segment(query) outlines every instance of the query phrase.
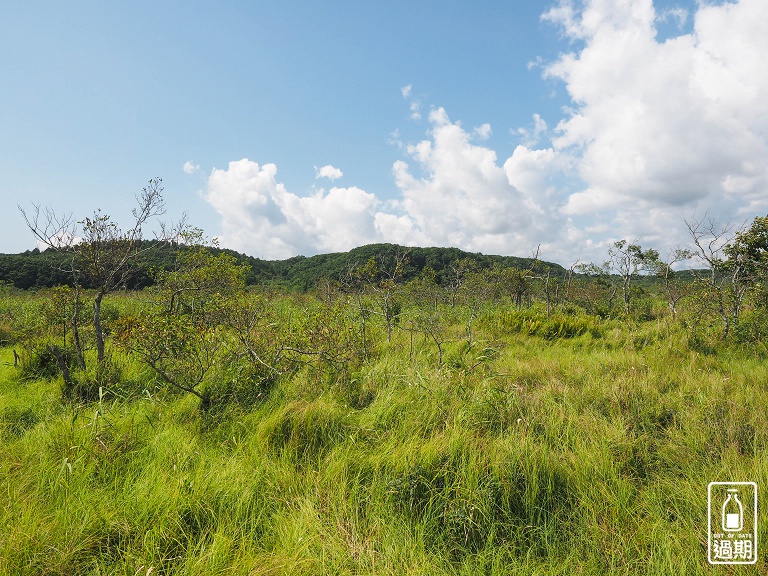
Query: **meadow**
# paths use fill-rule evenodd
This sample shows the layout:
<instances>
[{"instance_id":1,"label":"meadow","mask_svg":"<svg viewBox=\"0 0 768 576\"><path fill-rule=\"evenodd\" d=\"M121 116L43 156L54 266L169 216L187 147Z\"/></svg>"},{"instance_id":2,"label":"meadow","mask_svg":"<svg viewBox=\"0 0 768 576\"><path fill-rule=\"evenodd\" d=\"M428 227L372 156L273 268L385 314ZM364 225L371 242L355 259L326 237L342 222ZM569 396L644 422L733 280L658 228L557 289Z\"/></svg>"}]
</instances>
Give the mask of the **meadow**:
<instances>
[{"instance_id":1,"label":"meadow","mask_svg":"<svg viewBox=\"0 0 768 576\"><path fill-rule=\"evenodd\" d=\"M707 562L707 484L712 481L752 481L768 487L768 367L759 318L723 342L716 321L695 323L700 307L673 317L660 291L637 292L630 314L600 310L591 296L581 303L544 300L542 289L517 300L511 292L459 291L454 297L422 280L407 289L384 278L357 290L321 287L307 295L255 289L223 293L220 273L205 303L198 292L182 307L170 277L157 289L109 294L103 312L108 357L99 364L92 345L83 346L87 368L79 369L70 354L73 384L67 386L51 352L53 341L66 350L66 324L56 321L58 291L3 291L0 302L0 436L0 573L9 575L414 574L617 574L768 574L768 547L760 542L755 566L712 567ZM761 495L758 534L768 534L768 505ZM81 337L92 339L85 322Z\"/></svg>"}]
</instances>

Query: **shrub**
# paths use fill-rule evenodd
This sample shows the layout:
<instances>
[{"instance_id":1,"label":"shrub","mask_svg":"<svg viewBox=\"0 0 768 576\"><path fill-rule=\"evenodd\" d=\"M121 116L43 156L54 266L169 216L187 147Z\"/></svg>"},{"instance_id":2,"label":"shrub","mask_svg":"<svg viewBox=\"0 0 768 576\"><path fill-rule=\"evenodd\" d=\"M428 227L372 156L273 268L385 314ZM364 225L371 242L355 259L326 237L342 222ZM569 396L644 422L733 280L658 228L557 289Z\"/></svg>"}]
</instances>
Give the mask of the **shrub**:
<instances>
[{"instance_id":1,"label":"shrub","mask_svg":"<svg viewBox=\"0 0 768 576\"><path fill-rule=\"evenodd\" d=\"M740 317L738 323L733 326L732 333L735 341L742 344L753 344L764 346L768 343L768 309L762 308L757 308L744 311Z\"/></svg>"},{"instance_id":2,"label":"shrub","mask_svg":"<svg viewBox=\"0 0 768 576\"><path fill-rule=\"evenodd\" d=\"M265 400L277 379L277 374L265 366L243 360L230 362L222 372L219 377L209 383L205 389L205 393L217 405L222 408L229 404L235 404L246 408L250 408Z\"/></svg>"}]
</instances>

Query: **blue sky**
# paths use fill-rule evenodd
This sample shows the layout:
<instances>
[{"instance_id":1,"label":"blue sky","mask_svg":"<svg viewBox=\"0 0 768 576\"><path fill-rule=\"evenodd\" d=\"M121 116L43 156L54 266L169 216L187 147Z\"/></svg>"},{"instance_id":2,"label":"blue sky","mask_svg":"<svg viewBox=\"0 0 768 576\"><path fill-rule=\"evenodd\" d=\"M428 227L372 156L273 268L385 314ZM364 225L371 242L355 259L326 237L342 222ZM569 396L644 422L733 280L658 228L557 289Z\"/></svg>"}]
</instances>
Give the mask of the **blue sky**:
<instances>
[{"instance_id":1,"label":"blue sky","mask_svg":"<svg viewBox=\"0 0 768 576\"><path fill-rule=\"evenodd\" d=\"M192 222L234 249L267 259L347 249L363 243L385 241L419 245L450 245L491 253L526 255L541 244L543 257L564 263L601 258L609 242L625 237L663 250L685 242L683 219L710 213L738 224L768 212L768 94L763 59L768 43L761 28L768 18L765 1L716 2L628 0L477 2L454 0L402 2L150 2L6 3L0 20L0 198L1 252L19 252L35 245L14 205L35 202L82 218L98 207L127 223L135 195L151 177L163 177L169 220L187 211Z\"/></svg>"}]
</instances>

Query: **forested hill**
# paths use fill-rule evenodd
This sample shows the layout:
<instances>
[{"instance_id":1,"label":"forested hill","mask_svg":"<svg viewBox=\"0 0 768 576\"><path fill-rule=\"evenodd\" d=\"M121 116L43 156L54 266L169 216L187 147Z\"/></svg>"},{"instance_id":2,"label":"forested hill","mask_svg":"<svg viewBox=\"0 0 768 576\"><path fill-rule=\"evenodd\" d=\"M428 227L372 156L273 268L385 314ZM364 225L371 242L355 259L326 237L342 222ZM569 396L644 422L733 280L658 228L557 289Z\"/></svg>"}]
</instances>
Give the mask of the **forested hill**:
<instances>
[{"instance_id":1,"label":"forested hill","mask_svg":"<svg viewBox=\"0 0 768 576\"><path fill-rule=\"evenodd\" d=\"M533 267L538 273L549 269L555 277L566 272L561 265L519 257L486 255L478 253L469 253L456 248L423 248L407 247L391 244L373 244L356 248L348 252L324 254L309 257L299 256L283 260L263 260L232 251L214 248L209 249L216 254L224 252L232 255L241 263L248 264L247 284L270 284L298 290L306 290L314 286L320 278L339 279L349 272L352 267L364 265L372 256L383 263L391 262L399 256L406 255L408 260L403 280L408 280L417 276L427 267L434 269L439 283L445 283L450 275L451 266L461 259L473 260L478 268L507 267L526 269ZM43 252L36 249L18 254L0 254L0 281L20 289L48 287L68 283L70 277L60 270L66 266L66 256L49 249ZM172 268L178 251L186 248L157 245L147 252L137 273L127 288L141 288L152 284L152 270Z\"/></svg>"},{"instance_id":2,"label":"forested hill","mask_svg":"<svg viewBox=\"0 0 768 576\"><path fill-rule=\"evenodd\" d=\"M310 288L321 278L339 279L354 266L363 265L372 257L384 263L393 262L398 256L407 255L408 263L405 270L404 280L409 280L419 275L425 267L431 267L435 272L439 283L445 284L451 273L451 266L461 259L468 259L474 261L479 269L495 267L527 269L532 267L537 271L551 270L553 275L565 274L564 268L557 264L519 257L486 255L478 253L469 253L456 248L425 248L407 247L391 244L372 244L356 248L348 252L325 254L309 257L300 256L280 261L266 261L249 258L253 269L255 282L275 282L303 290Z\"/></svg>"}]
</instances>

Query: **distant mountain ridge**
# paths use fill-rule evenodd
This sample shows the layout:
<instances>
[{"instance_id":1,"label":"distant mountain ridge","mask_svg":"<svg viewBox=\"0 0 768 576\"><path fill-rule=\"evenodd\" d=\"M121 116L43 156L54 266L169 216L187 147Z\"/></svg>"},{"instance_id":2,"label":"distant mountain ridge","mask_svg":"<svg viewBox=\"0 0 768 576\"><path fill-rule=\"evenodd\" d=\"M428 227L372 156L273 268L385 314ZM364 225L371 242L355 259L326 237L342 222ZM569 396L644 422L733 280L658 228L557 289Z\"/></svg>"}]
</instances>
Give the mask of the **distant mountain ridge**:
<instances>
[{"instance_id":1,"label":"distant mountain ridge","mask_svg":"<svg viewBox=\"0 0 768 576\"><path fill-rule=\"evenodd\" d=\"M415 279L427 266L434 270L438 282L446 284L452 264L463 259L470 259L481 269L495 267L525 269L533 269L539 273L549 269L554 277L567 273L561 265L534 259L511 256L488 255L467 252L457 248L429 247L409 247L392 244L370 244L344 252L321 254L309 257L297 256L283 260L264 260L227 249L209 248L213 254L228 253L250 268L246 276L247 284L266 284L304 291L313 288L322 277L337 281L354 266L363 265L372 257L384 262L392 261L398 256L407 255L408 261L403 280ZM17 254L0 254L0 281L20 289L44 288L67 283L69 279L66 273L59 271L60 265L64 263L65 257L51 249L42 252L36 249ZM137 273L127 288L142 288L152 284L152 270L169 269L173 266L177 251L186 249L178 246L157 245L156 249L148 251Z\"/></svg>"}]
</instances>

